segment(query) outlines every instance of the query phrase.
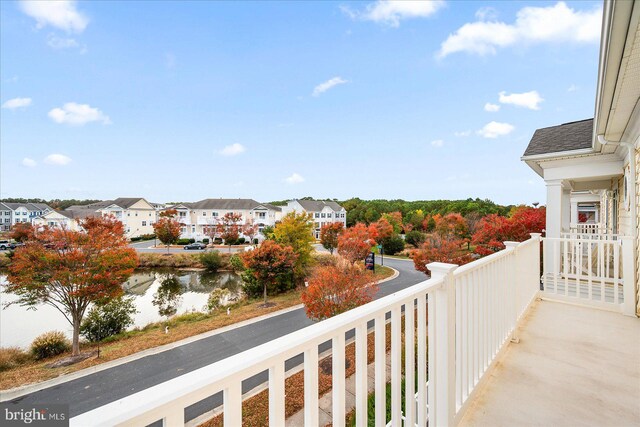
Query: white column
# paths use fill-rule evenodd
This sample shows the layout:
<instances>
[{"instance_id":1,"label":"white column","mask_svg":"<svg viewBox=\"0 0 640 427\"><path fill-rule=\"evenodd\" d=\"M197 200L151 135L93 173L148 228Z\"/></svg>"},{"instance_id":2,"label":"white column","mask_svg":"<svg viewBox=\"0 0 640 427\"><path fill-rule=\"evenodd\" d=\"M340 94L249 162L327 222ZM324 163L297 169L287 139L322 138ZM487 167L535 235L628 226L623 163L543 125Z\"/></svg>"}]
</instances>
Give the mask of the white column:
<instances>
[{"instance_id":1,"label":"white column","mask_svg":"<svg viewBox=\"0 0 640 427\"><path fill-rule=\"evenodd\" d=\"M563 188L561 199L562 208L561 217L562 218L561 225L561 232L570 232L571 212L571 192L569 188Z\"/></svg>"},{"instance_id":2,"label":"white column","mask_svg":"<svg viewBox=\"0 0 640 427\"><path fill-rule=\"evenodd\" d=\"M550 237L555 238L560 236L565 218L568 223L569 205L569 198L568 191L565 192L563 180L546 180L547 192L546 219L546 237Z\"/></svg>"},{"instance_id":3,"label":"white column","mask_svg":"<svg viewBox=\"0 0 640 427\"><path fill-rule=\"evenodd\" d=\"M579 222L578 205L578 201L571 201L571 206L570 223L571 225L580 223Z\"/></svg>"}]
</instances>

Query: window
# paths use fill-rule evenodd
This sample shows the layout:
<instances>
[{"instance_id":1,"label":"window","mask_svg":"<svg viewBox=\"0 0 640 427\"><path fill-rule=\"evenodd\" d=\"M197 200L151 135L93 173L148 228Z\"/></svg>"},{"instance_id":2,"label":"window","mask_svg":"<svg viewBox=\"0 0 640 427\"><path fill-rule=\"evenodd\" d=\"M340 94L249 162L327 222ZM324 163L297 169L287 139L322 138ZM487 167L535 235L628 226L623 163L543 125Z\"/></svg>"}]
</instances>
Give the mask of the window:
<instances>
[{"instance_id":1,"label":"window","mask_svg":"<svg viewBox=\"0 0 640 427\"><path fill-rule=\"evenodd\" d=\"M315 213L314 216L315 218L319 218L320 216L320 214L319 213Z\"/></svg>"},{"instance_id":2,"label":"window","mask_svg":"<svg viewBox=\"0 0 640 427\"><path fill-rule=\"evenodd\" d=\"M212 216L214 217L218 217L218 212L212 212Z\"/></svg>"},{"instance_id":3,"label":"window","mask_svg":"<svg viewBox=\"0 0 640 427\"><path fill-rule=\"evenodd\" d=\"M204 216L206 216L206 211L203 211L202 214Z\"/></svg>"},{"instance_id":4,"label":"window","mask_svg":"<svg viewBox=\"0 0 640 427\"><path fill-rule=\"evenodd\" d=\"M8 218L6 218L5 221L5 223L10 223L10 219Z\"/></svg>"},{"instance_id":5,"label":"window","mask_svg":"<svg viewBox=\"0 0 640 427\"><path fill-rule=\"evenodd\" d=\"M147 221L146 223L146 221L142 221L142 225L143 227L146 226Z\"/></svg>"},{"instance_id":6,"label":"window","mask_svg":"<svg viewBox=\"0 0 640 427\"><path fill-rule=\"evenodd\" d=\"M181 212L183 211L179 212L179 216L182 217L186 217L186 212Z\"/></svg>"},{"instance_id":7,"label":"window","mask_svg":"<svg viewBox=\"0 0 640 427\"><path fill-rule=\"evenodd\" d=\"M259 218L262 219L266 218L266 213L264 212L259 212L258 215Z\"/></svg>"},{"instance_id":8,"label":"window","mask_svg":"<svg viewBox=\"0 0 640 427\"><path fill-rule=\"evenodd\" d=\"M325 218L326 216L326 214L325 213L321 213L321 218Z\"/></svg>"}]
</instances>

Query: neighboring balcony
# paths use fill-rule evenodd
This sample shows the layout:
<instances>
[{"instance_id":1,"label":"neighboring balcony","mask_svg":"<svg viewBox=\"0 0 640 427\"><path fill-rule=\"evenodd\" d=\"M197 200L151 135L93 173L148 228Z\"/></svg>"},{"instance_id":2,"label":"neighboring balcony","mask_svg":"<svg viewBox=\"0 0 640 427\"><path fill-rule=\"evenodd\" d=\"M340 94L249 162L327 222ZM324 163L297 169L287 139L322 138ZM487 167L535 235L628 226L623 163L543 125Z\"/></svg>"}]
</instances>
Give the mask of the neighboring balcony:
<instances>
[{"instance_id":1,"label":"neighboring balcony","mask_svg":"<svg viewBox=\"0 0 640 427\"><path fill-rule=\"evenodd\" d=\"M639 361L640 323L637 319L591 308L540 300L540 235L534 233L531 239L523 243L507 242L504 250L463 266L438 263L428 264L433 277L414 286L215 363L111 403L71 419L71 426L108 425L148 425L183 426L187 420L188 407L207 398L219 402L212 410L223 414L224 426L242 426L242 402L247 390L242 381L261 373L268 379L268 426L285 426L285 363L295 357L304 359L304 385L298 392L304 395L304 426L345 425L345 414L355 407L356 426L366 426L371 415L376 426L522 425L621 424L640 424L640 372ZM332 388L328 411L319 409L318 382L319 352L321 356L331 351ZM351 341L355 346L355 383L353 396L345 391L345 345ZM368 390L374 390L375 412L367 414ZM390 418L386 419L386 384L390 384ZM367 347L370 334L374 338L373 347ZM546 247L555 246L547 238Z\"/></svg>"}]
</instances>

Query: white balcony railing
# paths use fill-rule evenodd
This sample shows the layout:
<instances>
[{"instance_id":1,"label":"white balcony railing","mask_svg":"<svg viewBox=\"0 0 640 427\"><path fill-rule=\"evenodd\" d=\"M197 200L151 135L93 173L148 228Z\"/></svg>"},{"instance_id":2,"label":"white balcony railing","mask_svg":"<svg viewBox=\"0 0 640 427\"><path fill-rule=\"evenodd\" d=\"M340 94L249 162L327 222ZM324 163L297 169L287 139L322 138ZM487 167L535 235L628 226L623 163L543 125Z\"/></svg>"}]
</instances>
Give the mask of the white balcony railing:
<instances>
[{"instance_id":1,"label":"white balcony railing","mask_svg":"<svg viewBox=\"0 0 640 427\"><path fill-rule=\"evenodd\" d=\"M544 293L549 296L618 311L635 313L633 306L635 290L633 272L633 238L624 236L607 234L564 234L559 238L544 238L544 266L543 271Z\"/></svg>"},{"instance_id":2,"label":"white balcony railing","mask_svg":"<svg viewBox=\"0 0 640 427\"><path fill-rule=\"evenodd\" d=\"M371 324L375 337L375 426L386 425L386 383L391 383L391 425L452 425L460 419L483 379L513 335L518 323L538 293L539 285L540 235L522 243L507 242L505 250L461 267L439 263L429 264L431 279L347 312L134 394L72 418L71 426L147 425L162 420L164 426L182 426L185 422L185 408L219 392L223 394L224 426L242 425L242 381L268 370L269 426L285 425L285 361L300 354L304 355L304 402L304 425L317 426L319 422L318 397L318 353L320 344L330 341L332 349L332 409L334 426L345 426L345 334L355 329L355 400L356 426L367 426L367 337ZM386 339L387 327L391 335L390 362L390 379L386 375ZM401 402L403 377L405 381L405 402Z\"/></svg>"},{"instance_id":3,"label":"white balcony railing","mask_svg":"<svg viewBox=\"0 0 640 427\"><path fill-rule=\"evenodd\" d=\"M570 229L571 233L578 234L603 234L607 231L603 224L599 223L570 223Z\"/></svg>"}]
</instances>

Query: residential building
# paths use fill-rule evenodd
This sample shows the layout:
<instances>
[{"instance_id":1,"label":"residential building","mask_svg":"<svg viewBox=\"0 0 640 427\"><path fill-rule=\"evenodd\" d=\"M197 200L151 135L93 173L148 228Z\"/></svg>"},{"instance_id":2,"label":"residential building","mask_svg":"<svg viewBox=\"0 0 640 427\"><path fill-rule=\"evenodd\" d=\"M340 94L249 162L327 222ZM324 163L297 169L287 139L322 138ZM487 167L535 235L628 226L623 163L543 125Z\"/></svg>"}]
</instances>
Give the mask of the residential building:
<instances>
[{"instance_id":1,"label":"residential building","mask_svg":"<svg viewBox=\"0 0 640 427\"><path fill-rule=\"evenodd\" d=\"M100 213L89 209L78 209L76 210L63 210L59 211L53 210L33 220L34 227L47 225L46 226L54 228L63 228L72 231L81 231L80 221L88 217L101 215Z\"/></svg>"},{"instance_id":2,"label":"residential building","mask_svg":"<svg viewBox=\"0 0 640 427\"><path fill-rule=\"evenodd\" d=\"M137 197L135 198L118 198L114 200L103 201L87 205L75 205L68 208L67 211L84 211L97 212L104 216L108 215L112 215L123 223L125 230L125 234L128 238L132 238L154 233L153 226L157 219L157 212L154 206L148 202L143 198Z\"/></svg>"},{"instance_id":3,"label":"residential building","mask_svg":"<svg viewBox=\"0 0 640 427\"><path fill-rule=\"evenodd\" d=\"M258 202L252 199L237 199L209 198L196 202L179 204L166 208L178 210L178 218L182 224L182 237L200 240L208 236L208 229L214 228L221 218L228 213L235 213L240 215L240 225L250 222L258 225L260 233L265 226L273 226L281 219L282 208L273 205Z\"/></svg>"},{"instance_id":4,"label":"residential building","mask_svg":"<svg viewBox=\"0 0 640 427\"><path fill-rule=\"evenodd\" d=\"M295 199L288 202L284 210L287 212L306 213L311 214L314 224L314 228L313 232L316 239L320 239L320 229L326 224L337 222L342 223L346 228L346 210L336 202L329 200L325 201L319 200L299 200Z\"/></svg>"},{"instance_id":5,"label":"residential building","mask_svg":"<svg viewBox=\"0 0 640 427\"><path fill-rule=\"evenodd\" d=\"M52 211L52 208L43 203L22 203L0 202L0 230L5 231L10 230L13 225L17 223L33 223L34 220L47 213Z\"/></svg>"}]
</instances>

